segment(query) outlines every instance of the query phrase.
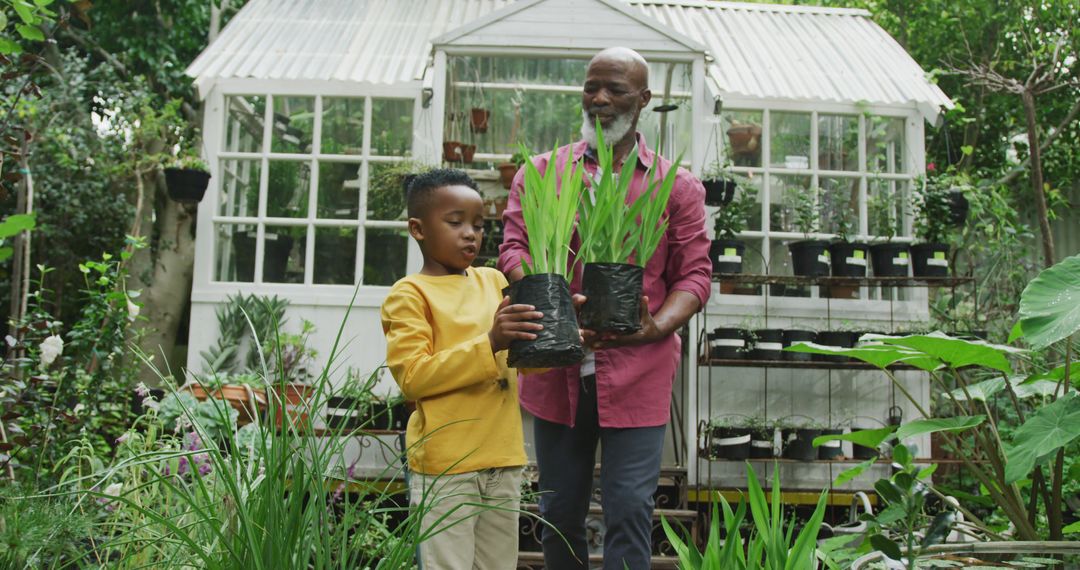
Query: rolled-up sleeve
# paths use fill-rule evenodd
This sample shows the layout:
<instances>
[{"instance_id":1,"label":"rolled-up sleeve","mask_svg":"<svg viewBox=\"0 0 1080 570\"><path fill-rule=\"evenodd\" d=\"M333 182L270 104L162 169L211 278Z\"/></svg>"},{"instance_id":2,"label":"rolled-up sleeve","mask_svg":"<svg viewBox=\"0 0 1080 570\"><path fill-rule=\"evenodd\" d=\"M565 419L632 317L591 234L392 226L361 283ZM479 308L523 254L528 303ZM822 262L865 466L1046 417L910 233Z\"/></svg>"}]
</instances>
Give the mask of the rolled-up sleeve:
<instances>
[{"instance_id":1,"label":"rolled-up sleeve","mask_svg":"<svg viewBox=\"0 0 1080 570\"><path fill-rule=\"evenodd\" d=\"M700 300L700 307L704 307L711 293L711 275L712 265L709 256L710 241L706 232L705 191L700 181L686 170L680 170L676 183L676 190L672 194L669 205L669 226L667 231L668 253L666 260L665 275L669 291L682 290L693 294Z\"/></svg>"}]
</instances>

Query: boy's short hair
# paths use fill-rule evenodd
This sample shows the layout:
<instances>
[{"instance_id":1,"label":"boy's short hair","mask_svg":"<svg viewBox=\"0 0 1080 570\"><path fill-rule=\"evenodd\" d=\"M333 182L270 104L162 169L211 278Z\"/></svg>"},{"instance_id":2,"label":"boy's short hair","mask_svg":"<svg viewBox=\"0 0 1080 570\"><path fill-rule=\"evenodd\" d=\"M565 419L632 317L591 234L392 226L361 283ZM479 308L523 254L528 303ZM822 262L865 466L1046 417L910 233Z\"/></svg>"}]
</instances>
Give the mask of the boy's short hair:
<instances>
[{"instance_id":1,"label":"boy's short hair","mask_svg":"<svg viewBox=\"0 0 1080 570\"><path fill-rule=\"evenodd\" d=\"M435 190L441 187L452 186L465 186L479 192L478 184L466 173L460 169L437 168L409 177L406 181L407 216L411 218L420 218L425 214Z\"/></svg>"}]
</instances>

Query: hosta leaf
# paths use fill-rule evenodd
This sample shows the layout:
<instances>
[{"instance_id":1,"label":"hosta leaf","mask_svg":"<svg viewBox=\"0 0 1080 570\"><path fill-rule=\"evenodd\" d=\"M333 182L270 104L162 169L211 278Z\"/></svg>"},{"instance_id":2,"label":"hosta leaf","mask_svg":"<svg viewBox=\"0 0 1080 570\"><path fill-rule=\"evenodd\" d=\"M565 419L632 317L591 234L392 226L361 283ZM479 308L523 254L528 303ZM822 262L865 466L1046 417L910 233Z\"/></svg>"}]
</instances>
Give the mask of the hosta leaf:
<instances>
[{"instance_id":1,"label":"hosta leaf","mask_svg":"<svg viewBox=\"0 0 1080 570\"><path fill-rule=\"evenodd\" d=\"M1038 460L1054 452L1080 437L1080 399L1074 391L1048 405L1042 407L1021 426L1016 432L1011 445L1006 450L1007 460L1005 474L1007 483L1013 483L1027 476L1031 471Z\"/></svg>"},{"instance_id":2,"label":"hosta leaf","mask_svg":"<svg viewBox=\"0 0 1080 570\"><path fill-rule=\"evenodd\" d=\"M1020 322L1024 337L1033 348L1040 349L1080 331L1080 255L1074 255L1043 271L1029 283L1021 295L1019 312Z\"/></svg>"}]
</instances>

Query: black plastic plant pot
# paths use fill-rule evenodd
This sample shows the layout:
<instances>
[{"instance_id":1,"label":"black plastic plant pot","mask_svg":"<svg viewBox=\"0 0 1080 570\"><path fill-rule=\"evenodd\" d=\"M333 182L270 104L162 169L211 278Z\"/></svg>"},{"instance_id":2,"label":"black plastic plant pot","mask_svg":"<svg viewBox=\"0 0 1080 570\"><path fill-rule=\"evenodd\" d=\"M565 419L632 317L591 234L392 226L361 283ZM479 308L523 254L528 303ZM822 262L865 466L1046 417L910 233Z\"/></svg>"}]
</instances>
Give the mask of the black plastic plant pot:
<instances>
[{"instance_id":1,"label":"black plastic plant pot","mask_svg":"<svg viewBox=\"0 0 1080 570\"><path fill-rule=\"evenodd\" d=\"M404 402L399 402L391 405L391 418L390 429L400 431L406 430L410 414L410 411Z\"/></svg>"},{"instance_id":2,"label":"black plastic plant pot","mask_svg":"<svg viewBox=\"0 0 1080 570\"><path fill-rule=\"evenodd\" d=\"M263 271L263 282L284 282L288 259L293 245L293 239L289 236L266 232ZM237 280L243 282L254 282L254 265L256 241L256 232L239 232L233 236L233 245L236 261Z\"/></svg>"},{"instance_id":3,"label":"black plastic plant pot","mask_svg":"<svg viewBox=\"0 0 1080 570\"><path fill-rule=\"evenodd\" d=\"M783 331L779 329L757 329L753 331L753 340L749 354L749 358L753 360L782 360L783 336Z\"/></svg>"},{"instance_id":4,"label":"black plastic plant pot","mask_svg":"<svg viewBox=\"0 0 1080 570\"><path fill-rule=\"evenodd\" d=\"M744 460L750 457L751 449L751 429L745 428L724 427L726 428L713 428L710 438L710 452L714 459Z\"/></svg>"},{"instance_id":5,"label":"black plastic plant pot","mask_svg":"<svg viewBox=\"0 0 1080 570\"><path fill-rule=\"evenodd\" d=\"M711 242L710 251L710 258L712 262L713 273L728 274L740 274L743 270L743 255L745 251L745 244L738 240L717 239Z\"/></svg>"},{"instance_id":6,"label":"black plastic plant pot","mask_svg":"<svg viewBox=\"0 0 1080 570\"><path fill-rule=\"evenodd\" d=\"M824 443L817 448L818 455L818 459L827 460L837 459L843 457L842 441L836 440ZM843 429L825 429L821 431L821 435L842 435Z\"/></svg>"},{"instance_id":7,"label":"black plastic plant pot","mask_svg":"<svg viewBox=\"0 0 1080 570\"><path fill-rule=\"evenodd\" d=\"M510 343L508 358L508 365L512 367L535 368L552 368L572 365L580 362L584 357L584 350L580 340L578 323L572 302L569 285L563 276L550 273L528 275L511 285L503 292L509 294L511 304L530 304L544 315L539 321L544 328L536 333L537 338L530 340L515 340Z\"/></svg>"},{"instance_id":8,"label":"black plastic plant pot","mask_svg":"<svg viewBox=\"0 0 1080 570\"><path fill-rule=\"evenodd\" d=\"M798 428L790 428L782 430L782 440L783 444L782 453L783 458L804 461L812 461L816 459L818 454L817 449L813 447L812 443L815 438L821 435L822 430L818 429Z\"/></svg>"},{"instance_id":9,"label":"black plastic plant pot","mask_svg":"<svg viewBox=\"0 0 1080 570\"><path fill-rule=\"evenodd\" d=\"M795 344L802 342L815 342L817 338L817 332L806 330L789 329L783 331L782 338L782 342L783 348L787 348ZM813 359L813 354L796 352L788 352L786 351L782 353L782 359L790 361L809 361Z\"/></svg>"},{"instance_id":10,"label":"black plastic plant pot","mask_svg":"<svg viewBox=\"0 0 1080 570\"><path fill-rule=\"evenodd\" d=\"M370 422L371 412L369 407L358 404L355 398L343 396L328 397L325 410L327 427L333 429L352 430L364 427L371 428Z\"/></svg>"},{"instance_id":11,"label":"black plastic plant pot","mask_svg":"<svg viewBox=\"0 0 1080 570\"><path fill-rule=\"evenodd\" d=\"M753 430L751 434L750 451L750 458L759 459L770 458L774 457L774 431L770 429Z\"/></svg>"},{"instance_id":12,"label":"black plastic plant pot","mask_svg":"<svg viewBox=\"0 0 1080 570\"><path fill-rule=\"evenodd\" d=\"M970 205L962 189L951 189L948 194L949 218L950 225L957 227L963 226L966 220Z\"/></svg>"},{"instance_id":13,"label":"black plastic plant pot","mask_svg":"<svg viewBox=\"0 0 1080 570\"><path fill-rule=\"evenodd\" d=\"M867 447L853 442L852 445L853 458L861 460L865 460L877 457L880 455L876 448ZM850 431L854 432L875 429L874 427L852 427Z\"/></svg>"},{"instance_id":14,"label":"black plastic plant pot","mask_svg":"<svg viewBox=\"0 0 1080 570\"><path fill-rule=\"evenodd\" d=\"M792 259L793 273L798 276L817 277L830 276L830 263L828 249L829 243L821 240L801 240L788 245Z\"/></svg>"},{"instance_id":15,"label":"black plastic plant pot","mask_svg":"<svg viewBox=\"0 0 1080 570\"><path fill-rule=\"evenodd\" d=\"M746 355L746 351L748 331L742 329L721 327L716 329L707 335L707 339L709 344L709 356L713 359L743 359Z\"/></svg>"},{"instance_id":16,"label":"black plastic plant pot","mask_svg":"<svg viewBox=\"0 0 1080 570\"><path fill-rule=\"evenodd\" d=\"M705 203L710 206L722 206L730 203L733 198L737 185L735 181L724 179L710 179L701 181L706 191Z\"/></svg>"},{"instance_id":17,"label":"black plastic plant pot","mask_svg":"<svg viewBox=\"0 0 1080 570\"><path fill-rule=\"evenodd\" d=\"M644 268L636 265L616 263L587 263L584 268L582 279L582 292L587 300L581 308L580 316L582 328L598 332L612 332L620 334L628 334L640 330L641 310L640 304L642 293Z\"/></svg>"},{"instance_id":18,"label":"black plastic plant pot","mask_svg":"<svg viewBox=\"0 0 1080 570\"><path fill-rule=\"evenodd\" d=\"M815 342L819 345L836 348L852 348L857 337L854 333L847 331L823 331L818 333ZM831 362L848 362L848 357L841 355L826 355L814 354L812 359L816 361Z\"/></svg>"},{"instance_id":19,"label":"black plastic plant pot","mask_svg":"<svg viewBox=\"0 0 1080 570\"><path fill-rule=\"evenodd\" d=\"M947 277L949 272L948 259L949 248L947 244L937 243L920 243L912 246L911 251L913 273L915 277Z\"/></svg>"},{"instance_id":20,"label":"black plastic plant pot","mask_svg":"<svg viewBox=\"0 0 1080 570\"><path fill-rule=\"evenodd\" d=\"M211 177L209 172L194 169L164 168L168 194L171 199L178 202L191 203L198 203L204 196Z\"/></svg>"},{"instance_id":21,"label":"black plastic plant pot","mask_svg":"<svg viewBox=\"0 0 1080 570\"><path fill-rule=\"evenodd\" d=\"M874 277L905 277L909 276L910 256L910 246L902 243L884 243L871 245L869 249Z\"/></svg>"},{"instance_id":22,"label":"black plastic plant pot","mask_svg":"<svg viewBox=\"0 0 1080 570\"><path fill-rule=\"evenodd\" d=\"M835 277L866 277L867 267L869 263L869 245L864 243L850 242L833 242L829 247L831 266L831 274Z\"/></svg>"}]
</instances>

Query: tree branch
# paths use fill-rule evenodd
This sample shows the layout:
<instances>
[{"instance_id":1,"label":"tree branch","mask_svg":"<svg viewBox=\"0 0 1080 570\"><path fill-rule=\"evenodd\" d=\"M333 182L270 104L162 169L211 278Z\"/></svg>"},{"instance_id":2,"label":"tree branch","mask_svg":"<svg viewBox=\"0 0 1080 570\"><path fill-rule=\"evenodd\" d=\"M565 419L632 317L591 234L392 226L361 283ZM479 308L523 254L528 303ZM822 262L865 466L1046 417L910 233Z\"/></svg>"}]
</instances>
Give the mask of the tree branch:
<instances>
[{"instance_id":1,"label":"tree branch","mask_svg":"<svg viewBox=\"0 0 1080 570\"><path fill-rule=\"evenodd\" d=\"M1040 146L1040 154L1046 151L1050 146L1080 114L1080 99L1078 99L1062 121L1058 125L1053 132L1048 134ZM1024 173L1030 163L1031 158L1030 154L1023 161L1007 174L995 181L995 185L1006 185L1011 183Z\"/></svg>"}]
</instances>

